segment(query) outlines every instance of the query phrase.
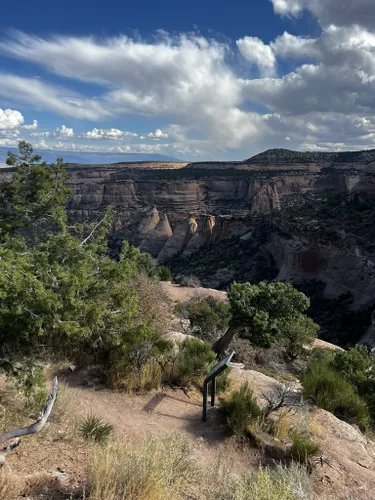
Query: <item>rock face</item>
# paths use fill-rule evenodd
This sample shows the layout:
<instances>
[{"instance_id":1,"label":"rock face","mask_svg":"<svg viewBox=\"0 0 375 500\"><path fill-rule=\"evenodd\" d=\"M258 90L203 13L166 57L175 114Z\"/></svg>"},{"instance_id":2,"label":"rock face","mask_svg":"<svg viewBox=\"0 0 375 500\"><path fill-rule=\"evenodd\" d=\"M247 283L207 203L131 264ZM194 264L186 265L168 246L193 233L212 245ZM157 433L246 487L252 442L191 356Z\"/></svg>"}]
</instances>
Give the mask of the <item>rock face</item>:
<instances>
[{"instance_id":1,"label":"rock face","mask_svg":"<svg viewBox=\"0 0 375 500\"><path fill-rule=\"evenodd\" d=\"M233 237L239 237L251 247L254 240L254 220L260 215L282 210L296 196L303 197L332 190L343 193L366 193L375 197L375 151L340 154L302 153L285 150L270 150L243 162L206 162L194 164L158 164L72 165L68 167L69 185L73 191L67 207L69 217L73 222L99 219L108 204L116 209L114 232L118 241L127 240L153 255L162 264L179 255L189 258L203 247L215 245ZM277 278L295 282L316 278L326 283L326 295L331 298L347 292L352 292L357 308L375 302L375 257L362 252L356 244L335 245L323 244L314 237L302 238L296 235L285 237L275 232L264 244L264 252L271 256L277 268ZM214 258L211 286L219 286L239 277L230 262L221 263L221 256ZM3 171L2 178L9 177L9 171ZM249 266L252 258L249 253Z\"/></svg>"}]
</instances>

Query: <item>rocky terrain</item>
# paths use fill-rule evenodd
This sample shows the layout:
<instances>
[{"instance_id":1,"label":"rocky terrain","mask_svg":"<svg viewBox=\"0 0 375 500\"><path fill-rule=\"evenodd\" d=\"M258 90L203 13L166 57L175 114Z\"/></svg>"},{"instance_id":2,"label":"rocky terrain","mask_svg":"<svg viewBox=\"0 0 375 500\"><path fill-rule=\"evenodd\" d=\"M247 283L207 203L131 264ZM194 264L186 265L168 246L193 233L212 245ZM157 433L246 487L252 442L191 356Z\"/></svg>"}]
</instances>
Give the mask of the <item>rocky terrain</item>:
<instances>
[{"instance_id":1,"label":"rocky terrain","mask_svg":"<svg viewBox=\"0 0 375 500\"><path fill-rule=\"evenodd\" d=\"M205 162L195 163L145 162L90 165L69 164L69 185L73 191L67 209L70 218L75 221L99 220L109 204L115 208L116 215L110 247L115 254L120 249L123 240L127 240L153 255L160 263L168 264L176 277L189 274L196 275L207 287L224 288L232 281L287 280L303 287L315 280L322 285L321 295L333 301L347 296L345 307L350 310L368 310L375 303L375 230L373 223L375 212L375 150L338 153L303 152L276 149L267 151L241 162ZM10 174L9 169L2 169L3 180ZM366 312L363 334L369 319Z\"/></svg>"}]
</instances>

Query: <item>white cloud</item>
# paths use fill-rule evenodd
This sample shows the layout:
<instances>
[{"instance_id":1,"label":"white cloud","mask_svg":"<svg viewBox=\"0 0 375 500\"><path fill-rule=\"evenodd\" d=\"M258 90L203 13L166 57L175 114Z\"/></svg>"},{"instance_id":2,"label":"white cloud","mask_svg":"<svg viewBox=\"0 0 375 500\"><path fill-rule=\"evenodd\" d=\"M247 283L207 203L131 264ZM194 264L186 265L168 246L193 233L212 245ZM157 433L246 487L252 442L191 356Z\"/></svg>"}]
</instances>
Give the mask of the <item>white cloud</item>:
<instances>
[{"instance_id":1,"label":"white cloud","mask_svg":"<svg viewBox=\"0 0 375 500\"><path fill-rule=\"evenodd\" d=\"M272 76L275 72L276 60L275 55L271 47L258 38L255 37L246 36L236 41L237 46L240 52L245 59L258 67L262 76Z\"/></svg>"},{"instance_id":2,"label":"white cloud","mask_svg":"<svg viewBox=\"0 0 375 500\"><path fill-rule=\"evenodd\" d=\"M113 115L103 104L94 99L89 99L75 92L62 88L53 85L49 85L34 78L24 78L4 73L0 73L0 96L11 100L28 104L38 110L49 111L65 116L70 116L79 119L95 120L99 119L107 118Z\"/></svg>"},{"instance_id":3,"label":"white cloud","mask_svg":"<svg viewBox=\"0 0 375 500\"><path fill-rule=\"evenodd\" d=\"M48 136L52 135L54 134L48 131L44 131L46 132L34 132L30 134L30 136L35 137L50 137Z\"/></svg>"},{"instance_id":4,"label":"white cloud","mask_svg":"<svg viewBox=\"0 0 375 500\"><path fill-rule=\"evenodd\" d=\"M0 108L0 131L4 132L9 131L13 131L22 125L24 121L23 115L18 111L10 109L6 109L4 110Z\"/></svg>"},{"instance_id":5,"label":"white cloud","mask_svg":"<svg viewBox=\"0 0 375 500\"><path fill-rule=\"evenodd\" d=\"M33 123L28 125L23 125L22 128L28 130L34 130L38 128L38 122L37 120L33 120Z\"/></svg>"},{"instance_id":6,"label":"white cloud","mask_svg":"<svg viewBox=\"0 0 375 500\"><path fill-rule=\"evenodd\" d=\"M90 131L86 132L82 137L86 139L101 140L101 139L114 140L122 140L128 138L133 138L138 136L138 134L127 131L122 131L118 129L114 128L106 129L101 129L95 128Z\"/></svg>"},{"instance_id":7,"label":"white cloud","mask_svg":"<svg viewBox=\"0 0 375 500\"><path fill-rule=\"evenodd\" d=\"M98 153L138 153L161 154L165 154L170 145L166 144L144 144L122 145L113 147L103 146L91 143L89 144L81 144L62 142L47 142L43 139L33 145L35 149L77 152Z\"/></svg>"},{"instance_id":8,"label":"white cloud","mask_svg":"<svg viewBox=\"0 0 375 500\"><path fill-rule=\"evenodd\" d=\"M54 135L55 135L62 138L69 138L74 137L74 132L73 128L69 128L64 125L62 125L61 128L57 127Z\"/></svg>"},{"instance_id":9,"label":"white cloud","mask_svg":"<svg viewBox=\"0 0 375 500\"><path fill-rule=\"evenodd\" d=\"M256 37L246 36L238 40L235 54L232 45L194 35L173 36L166 33L158 34L152 43L125 37L103 39L70 37L39 38L18 33L11 39L0 41L0 50L10 56L37 63L56 75L64 77L69 87L69 79L94 84L98 91L97 97L87 98L82 94L35 79L21 78L10 75L1 75L0 96L29 104L61 116L94 121L97 127L73 138L80 141L75 147L108 149L105 141L127 141L118 147L128 151L150 147L183 155L222 156L239 149L244 158L262 148L281 146L300 148L312 144L314 148L341 147L375 147L375 2L366 0L272 0L276 12L282 15L297 16L306 9L321 23L322 31L318 38L300 37L286 32L267 45ZM142 136L110 127L111 117L135 115L154 118L153 123L171 123ZM258 78L240 78L238 69L232 63L238 53L260 71ZM66 126L66 131L54 136L67 141L75 132ZM291 66L294 70L278 76L276 71ZM32 132L33 137L49 137L49 132ZM130 144L135 137L149 144ZM91 144L95 141L104 140L100 145ZM21 125L12 129L17 134ZM265 114L258 112L260 104Z\"/></svg>"},{"instance_id":10,"label":"white cloud","mask_svg":"<svg viewBox=\"0 0 375 500\"><path fill-rule=\"evenodd\" d=\"M375 2L372 0L271 0L275 13L282 15L293 16L298 16L303 10L307 10L315 17L316 17L322 26L327 26L331 24L342 26L358 25L370 28L375 28Z\"/></svg>"},{"instance_id":11,"label":"white cloud","mask_svg":"<svg viewBox=\"0 0 375 500\"><path fill-rule=\"evenodd\" d=\"M140 136L140 139L148 139L155 140L166 139L168 138L168 134L167 133L163 133L161 129L156 129L156 131L154 133L152 132L148 134L145 137L144 135Z\"/></svg>"},{"instance_id":12,"label":"white cloud","mask_svg":"<svg viewBox=\"0 0 375 500\"><path fill-rule=\"evenodd\" d=\"M246 142L255 140L258 135L257 114L242 109L240 81L225 61L230 49L228 45L193 35L172 36L165 34L153 43L133 40L127 37L121 37L102 40L91 38L61 37L43 38L17 33L13 39L0 42L0 50L9 55L42 65L52 72L68 78L101 85L104 93L97 99L85 99L78 95L74 101L67 99L67 90L58 90L47 86L46 93L34 83L33 92L27 87L27 99L31 102L42 104L42 93L47 108L56 110L61 105L60 114L77 115L77 110L92 120L94 114L102 119L107 115L133 114L169 117L174 121L193 128L197 133L210 138L222 148L235 148ZM0 88L0 95L4 94L4 90Z\"/></svg>"}]
</instances>

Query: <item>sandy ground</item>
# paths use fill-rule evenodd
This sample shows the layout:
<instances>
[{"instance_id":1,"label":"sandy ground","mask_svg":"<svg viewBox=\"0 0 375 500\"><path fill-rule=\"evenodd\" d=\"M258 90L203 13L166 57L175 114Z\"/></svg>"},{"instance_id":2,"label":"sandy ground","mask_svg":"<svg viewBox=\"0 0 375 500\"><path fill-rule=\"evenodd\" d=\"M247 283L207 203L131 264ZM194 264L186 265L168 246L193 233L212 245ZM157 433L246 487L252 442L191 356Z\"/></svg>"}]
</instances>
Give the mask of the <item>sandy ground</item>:
<instances>
[{"instance_id":1,"label":"sandy ground","mask_svg":"<svg viewBox=\"0 0 375 500\"><path fill-rule=\"evenodd\" d=\"M202 422L202 399L199 393L186 394L183 390L166 388L160 391L141 395L132 395L117 393L103 387L91 388L81 385L87 376L87 372L78 372L66 377L61 390L61 397L67 411L60 421L52 416L50 425L38 435L24 438L19 448L8 455L7 461L13 473L30 477L30 482L34 481L34 475L52 474L55 470L67 474L70 484L75 487L80 485L84 480L86 470L93 452L93 446L78 437L76 427L81 418L92 413L113 425L115 437L131 441L137 445L150 435L164 435L179 433L186 435L191 442L194 458L203 467L214 464L219 456L238 471L245 471L257 467L261 460L261 453L257 449L239 444L229 436L224 416L218 407L208 409L208 422ZM30 495L30 499L43 499L52 497L41 494L40 496Z\"/></svg>"}]
</instances>

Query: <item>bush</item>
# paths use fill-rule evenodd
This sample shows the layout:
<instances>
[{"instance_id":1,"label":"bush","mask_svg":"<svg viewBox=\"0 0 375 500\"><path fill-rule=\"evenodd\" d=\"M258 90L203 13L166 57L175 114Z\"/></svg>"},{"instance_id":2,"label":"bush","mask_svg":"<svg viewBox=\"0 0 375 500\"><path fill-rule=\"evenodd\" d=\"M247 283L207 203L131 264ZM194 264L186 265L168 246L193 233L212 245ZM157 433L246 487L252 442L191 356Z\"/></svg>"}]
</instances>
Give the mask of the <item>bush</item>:
<instances>
[{"instance_id":1,"label":"bush","mask_svg":"<svg viewBox=\"0 0 375 500\"><path fill-rule=\"evenodd\" d=\"M194 299L183 305L182 309L183 311L180 315L185 316L190 322L191 326L194 330L194 334L206 341L213 342L219 337L221 332L227 330L231 316L230 313L230 306L222 301L218 300L213 297L209 297L202 299Z\"/></svg>"},{"instance_id":2,"label":"bush","mask_svg":"<svg viewBox=\"0 0 375 500\"><path fill-rule=\"evenodd\" d=\"M197 339L186 339L180 346L179 351L166 366L164 372L164 380L170 384L185 387L194 386L201 387L204 379L208 373L216 357L210 345Z\"/></svg>"},{"instance_id":3,"label":"bush","mask_svg":"<svg viewBox=\"0 0 375 500\"><path fill-rule=\"evenodd\" d=\"M160 280L161 281L172 281L172 274L170 269L166 266L158 266L156 269L156 275Z\"/></svg>"},{"instance_id":4,"label":"bush","mask_svg":"<svg viewBox=\"0 0 375 500\"><path fill-rule=\"evenodd\" d=\"M46 379L43 367L35 365L30 361L23 365L17 370L15 370L13 376L11 379L16 389L21 392L24 398L25 406L28 410L38 413L42 410L46 403L48 395L46 388Z\"/></svg>"},{"instance_id":5,"label":"bush","mask_svg":"<svg viewBox=\"0 0 375 500\"><path fill-rule=\"evenodd\" d=\"M370 417L368 408L366 404L356 392L352 384L325 362L315 360L310 363L302 381L304 394L309 397L312 397L317 405L329 411L339 418L351 424L356 424L362 429L368 428L370 421Z\"/></svg>"},{"instance_id":6,"label":"bush","mask_svg":"<svg viewBox=\"0 0 375 500\"><path fill-rule=\"evenodd\" d=\"M313 480L311 476L297 464L293 462L290 466L282 465L276 465L275 469L265 468L261 468L254 472L233 477L232 470L222 467L220 463L215 465L205 479L203 487L204 499L209 500L307 500L313 499L312 492Z\"/></svg>"},{"instance_id":7,"label":"bush","mask_svg":"<svg viewBox=\"0 0 375 500\"><path fill-rule=\"evenodd\" d=\"M293 458L298 461L302 463L307 463L309 458L315 456L321 452L320 446L310 439L310 438L296 432L293 435L293 442L291 450Z\"/></svg>"},{"instance_id":8,"label":"bush","mask_svg":"<svg viewBox=\"0 0 375 500\"><path fill-rule=\"evenodd\" d=\"M177 499L182 497L187 485L191 483L195 477L193 471L190 446L186 437L172 436L165 438L151 437L145 442L140 451L127 444L118 443L96 451L89 470L88 479L89 500L163 500L167 498Z\"/></svg>"},{"instance_id":9,"label":"bush","mask_svg":"<svg viewBox=\"0 0 375 500\"><path fill-rule=\"evenodd\" d=\"M104 422L98 417L94 415L89 415L83 419L80 423L78 427L79 432L82 437L87 440L91 440L102 444L108 441L109 438L113 431L113 426Z\"/></svg>"},{"instance_id":10,"label":"bush","mask_svg":"<svg viewBox=\"0 0 375 500\"><path fill-rule=\"evenodd\" d=\"M111 367L110 374L110 379L111 385L115 390L128 392L149 391L155 389L159 389L162 381L163 376L161 367L157 360L152 360L143 364L139 369L130 362L128 358L124 356L121 360L121 358Z\"/></svg>"},{"instance_id":11,"label":"bush","mask_svg":"<svg viewBox=\"0 0 375 500\"><path fill-rule=\"evenodd\" d=\"M180 285L188 287L197 288L201 286L201 283L198 277L191 275L187 275L189 276L182 276L180 279Z\"/></svg>"},{"instance_id":12,"label":"bush","mask_svg":"<svg viewBox=\"0 0 375 500\"><path fill-rule=\"evenodd\" d=\"M226 399L222 400L222 405L226 414L228 426L235 435L244 437L248 435L249 428L252 423L260 418L264 414L257 403L252 391L247 383L243 384L239 390L234 392Z\"/></svg>"}]
</instances>

